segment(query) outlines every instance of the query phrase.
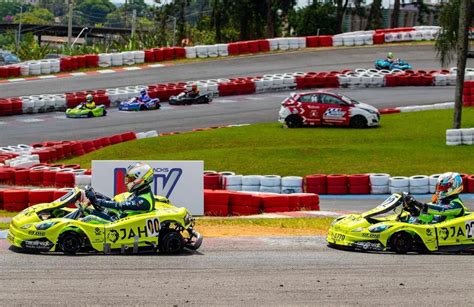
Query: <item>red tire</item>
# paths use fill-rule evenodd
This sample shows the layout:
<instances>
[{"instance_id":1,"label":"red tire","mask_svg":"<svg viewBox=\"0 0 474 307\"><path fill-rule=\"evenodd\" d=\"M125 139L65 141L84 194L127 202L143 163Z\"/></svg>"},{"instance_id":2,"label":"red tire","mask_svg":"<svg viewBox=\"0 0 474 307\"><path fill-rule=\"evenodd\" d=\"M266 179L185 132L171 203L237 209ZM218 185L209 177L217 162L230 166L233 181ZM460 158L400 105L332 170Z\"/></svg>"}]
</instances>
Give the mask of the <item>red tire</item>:
<instances>
[{"instance_id":1,"label":"red tire","mask_svg":"<svg viewBox=\"0 0 474 307\"><path fill-rule=\"evenodd\" d=\"M349 188L349 194L371 194L371 189L369 185L351 185Z\"/></svg>"},{"instance_id":2,"label":"red tire","mask_svg":"<svg viewBox=\"0 0 474 307\"><path fill-rule=\"evenodd\" d=\"M121 135L123 142L134 140L136 139L136 135L135 132L124 132L126 133L122 133Z\"/></svg>"},{"instance_id":3,"label":"red tire","mask_svg":"<svg viewBox=\"0 0 474 307\"><path fill-rule=\"evenodd\" d=\"M354 174L352 175L348 175L348 181L350 186L354 185L358 186L367 185L367 187L370 183L370 176L366 174Z\"/></svg>"},{"instance_id":4,"label":"red tire","mask_svg":"<svg viewBox=\"0 0 474 307\"><path fill-rule=\"evenodd\" d=\"M315 174L313 175L309 175L305 177L305 184L308 186L326 186L327 179L327 175L321 174Z\"/></svg>"},{"instance_id":5,"label":"red tire","mask_svg":"<svg viewBox=\"0 0 474 307\"><path fill-rule=\"evenodd\" d=\"M204 215L207 216L228 216L229 212L229 208L228 206L214 205L206 205L205 203L204 208Z\"/></svg>"},{"instance_id":6,"label":"red tire","mask_svg":"<svg viewBox=\"0 0 474 307\"><path fill-rule=\"evenodd\" d=\"M289 196L287 195L261 195L263 206L264 209L268 207L283 207L288 208L290 207L290 203Z\"/></svg>"},{"instance_id":7,"label":"red tire","mask_svg":"<svg viewBox=\"0 0 474 307\"><path fill-rule=\"evenodd\" d=\"M15 185L20 186L25 186L29 184L30 184L30 171L27 169L16 169L14 173L15 181Z\"/></svg>"},{"instance_id":8,"label":"red tire","mask_svg":"<svg viewBox=\"0 0 474 307\"><path fill-rule=\"evenodd\" d=\"M55 190L49 189L51 190L39 189L29 190L29 196L28 194L29 200L29 206L35 205L41 203L49 203L55 200L54 195Z\"/></svg>"},{"instance_id":9,"label":"red tire","mask_svg":"<svg viewBox=\"0 0 474 307\"><path fill-rule=\"evenodd\" d=\"M474 175L470 175L469 177L468 175L467 184L467 189L468 193L474 193ZM464 189L466 190L466 186Z\"/></svg>"},{"instance_id":10,"label":"red tire","mask_svg":"<svg viewBox=\"0 0 474 307\"><path fill-rule=\"evenodd\" d=\"M333 186L327 186L327 194L336 195L343 195L348 194L348 189L346 185L342 186L331 185Z\"/></svg>"},{"instance_id":11,"label":"red tire","mask_svg":"<svg viewBox=\"0 0 474 307\"><path fill-rule=\"evenodd\" d=\"M43 186L48 187L54 187L55 185L55 183L56 171L47 170L43 172Z\"/></svg>"},{"instance_id":12,"label":"red tire","mask_svg":"<svg viewBox=\"0 0 474 307\"><path fill-rule=\"evenodd\" d=\"M317 195L322 195L327 194L327 186L323 185L325 186L306 186L305 192L310 193L319 194Z\"/></svg>"},{"instance_id":13,"label":"red tire","mask_svg":"<svg viewBox=\"0 0 474 307\"><path fill-rule=\"evenodd\" d=\"M286 212L291 211L289 207L288 206L286 207L264 207L263 212L266 213L271 213Z\"/></svg>"},{"instance_id":14,"label":"red tire","mask_svg":"<svg viewBox=\"0 0 474 307\"><path fill-rule=\"evenodd\" d=\"M14 169L7 167L0 167L0 183L5 184L13 184L15 179L15 176Z\"/></svg>"},{"instance_id":15,"label":"red tire","mask_svg":"<svg viewBox=\"0 0 474 307\"><path fill-rule=\"evenodd\" d=\"M73 173L67 172L57 172L55 175L55 186L58 187L74 187L75 183L75 177Z\"/></svg>"},{"instance_id":16,"label":"red tire","mask_svg":"<svg viewBox=\"0 0 474 307\"><path fill-rule=\"evenodd\" d=\"M248 206L232 206L231 209L230 214L233 216L240 216L251 215L255 215L260 213L260 209L258 207Z\"/></svg>"},{"instance_id":17,"label":"red tire","mask_svg":"<svg viewBox=\"0 0 474 307\"><path fill-rule=\"evenodd\" d=\"M205 175L204 176L204 188L207 189L222 189L222 183L221 185L222 179L220 174L207 174Z\"/></svg>"},{"instance_id":18,"label":"red tire","mask_svg":"<svg viewBox=\"0 0 474 307\"><path fill-rule=\"evenodd\" d=\"M123 142L122 137L120 134L117 134L110 137L110 143L113 144L117 144Z\"/></svg>"},{"instance_id":19,"label":"red tire","mask_svg":"<svg viewBox=\"0 0 474 307\"><path fill-rule=\"evenodd\" d=\"M27 205L29 201L28 196L28 191L26 190L5 190L3 194L4 203L12 203L23 204Z\"/></svg>"},{"instance_id":20,"label":"red tire","mask_svg":"<svg viewBox=\"0 0 474 307\"><path fill-rule=\"evenodd\" d=\"M34 186L41 186L43 183L43 170L33 170L31 171L30 172L30 184Z\"/></svg>"},{"instance_id":21,"label":"red tire","mask_svg":"<svg viewBox=\"0 0 474 307\"><path fill-rule=\"evenodd\" d=\"M331 186L343 186L347 185L348 181L348 179L347 175L343 174L329 174L331 175L327 175L327 184L328 188Z\"/></svg>"}]
</instances>

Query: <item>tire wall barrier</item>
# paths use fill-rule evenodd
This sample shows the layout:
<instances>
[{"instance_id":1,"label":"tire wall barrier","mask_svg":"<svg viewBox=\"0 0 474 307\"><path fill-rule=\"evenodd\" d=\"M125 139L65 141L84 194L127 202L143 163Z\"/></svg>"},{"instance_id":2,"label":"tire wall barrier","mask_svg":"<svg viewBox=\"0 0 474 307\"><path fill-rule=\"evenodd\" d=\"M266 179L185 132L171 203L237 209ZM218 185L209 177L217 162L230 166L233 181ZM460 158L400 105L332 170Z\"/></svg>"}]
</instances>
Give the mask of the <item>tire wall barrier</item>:
<instances>
[{"instance_id":1,"label":"tire wall barrier","mask_svg":"<svg viewBox=\"0 0 474 307\"><path fill-rule=\"evenodd\" d=\"M396 70L382 70L358 68L354 70L320 72L300 72L277 74L269 74L253 77L226 78L169 83L161 83L149 85L139 85L116 88L102 89L90 91L70 92L59 94L34 95L8 98L0 98L0 116L4 116L61 111L72 108L85 101L85 97L89 94L93 95L97 104L102 104L107 107L116 106L121 102L137 97L141 88L147 88L150 98L157 98L161 101L168 101L171 96L176 96L192 84L196 84L201 92L213 96L224 96L239 95L297 89L326 88L354 88L377 87L410 86L446 86L455 84L456 76L456 69L435 71L413 70L404 71ZM465 73L466 83L463 100L465 107L474 106L474 68L467 68ZM452 108L452 104L438 104L434 106L414 106L385 110L384 114L432 109L441 109Z\"/></svg>"},{"instance_id":2,"label":"tire wall barrier","mask_svg":"<svg viewBox=\"0 0 474 307\"><path fill-rule=\"evenodd\" d=\"M69 56L58 59L48 59L23 62L18 64L0 67L0 78L16 78L24 76L32 76L75 71L83 69L115 67L147 63L153 63L188 58L200 58L232 56L274 51L279 50L283 51L307 48L338 46L357 46L412 41L433 40L437 38L440 28L432 26L420 26L418 27L411 27L365 31L348 32L332 36L328 35L300 37L287 37L234 42L226 44L204 45L198 45L191 47L166 47L114 53L106 53Z\"/></svg>"}]
</instances>

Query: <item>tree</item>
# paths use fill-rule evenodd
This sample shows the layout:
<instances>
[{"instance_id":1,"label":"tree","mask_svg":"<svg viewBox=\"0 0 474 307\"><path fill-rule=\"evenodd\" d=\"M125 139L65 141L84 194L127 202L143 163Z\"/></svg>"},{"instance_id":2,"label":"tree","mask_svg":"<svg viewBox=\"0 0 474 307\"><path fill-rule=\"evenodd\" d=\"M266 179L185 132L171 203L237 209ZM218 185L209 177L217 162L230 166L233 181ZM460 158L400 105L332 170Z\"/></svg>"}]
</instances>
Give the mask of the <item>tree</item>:
<instances>
[{"instance_id":1,"label":"tree","mask_svg":"<svg viewBox=\"0 0 474 307\"><path fill-rule=\"evenodd\" d=\"M23 13L21 16L22 23L29 24L50 24L54 22L54 16L49 10L40 8L38 8L29 12ZM18 21L20 18L20 13L18 13L15 17L15 21Z\"/></svg>"},{"instance_id":2,"label":"tree","mask_svg":"<svg viewBox=\"0 0 474 307\"><path fill-rule=\"evenodd\" d=\"M393 11L391 17L391 22L390 24L391 28L397 28L399 25L400 5L401 6L400 0L395 0L394 2Z\"/></svg>"},{"instance_id":3,"label":"tree","mask_svg":"<svg viewBox=\"0 0 474 307\"><path fill-rule=\"evenodd\" d=\"M454 55L457 54L457 74L455 96L455 103L453 119L453 128L458 130L461 126L462 112L462 98L464 86L464 78L467 59L468 45L468 33L469 27L472 23L472 11L471 0L454 0L445 4L441 12L439 23L442 28L435 45L436 50L442 66L445 67L454 59Z\"/></svg>"},{"instance_id":4,"label":"tree","mask_svg":"<svg viewBox=\"0 0 474 307\"><path fill-rule=\"evenodd\" d=\"M335 28L337 23L337 19L335 13L335 8L331 3L321 4L318 2L314 2L309 6L305 7L295 12L292 17L294 21L296 33L299 36L308 36L317 34L318 29L320 29L320 33L327 34L334 34Z\"/></svg>"},{"instance_id":5,"label":"tree","mask_svg":"<svg viewBox=\"0 0 474 307\"><path fill-rule=\"evenodd\" d=\"M21 7L22 5L23 7L23 12L31 11L33 7L34 6L32 6L28 4L22 4L18 2L0 2L0 20L8 19L7 16L14 16L19 13L20 13Z\"/></svg>"},{"instance_id":6,"label":"tree","mask_svg":"<svg viewBox=\"0 0 474 307\"><path fill-rule=\"evenodd\" d=\"M381 6L382 4L382 0L374 0L371 5L369 13L368 18L367 30L375 29L379 29L383 27L383 19Z\"/></svg>"},{"instance_id":7,"label":"tree","mask_svg":"<svg viewBox=\"0 0 474 307\"><path fill-rule=\"evenodd\" d=\"M108 0L85 0L78 5L76 9L82 20L86 23L91 24L104 23L107 15L116 9L115 5Z\"/></svg>"},{"instance_id":8,"label":"tree","mask_svg":"<svg viewBox=\"0 0 474 307\"><path fill-rule=\"evenodd\" d=\"M47 9L51 12L52 12L54 16L64 16L67 12L67 5L65 5L65 1L63 0L40 0L38 6L38 7Z\"/></svg>"},{"instance_id":9,"label":"tree","mask_svg":"<svg viewBox=\"0 0 474 307\"><path fill-rule=\"evenodd\" d=\"M336 29L337 33L342 33L343 31L342 27L344 15L346 11L348 3L348 0L335 0L336 10L336 18L337 22Z\"/></svg>"}]
</instances>

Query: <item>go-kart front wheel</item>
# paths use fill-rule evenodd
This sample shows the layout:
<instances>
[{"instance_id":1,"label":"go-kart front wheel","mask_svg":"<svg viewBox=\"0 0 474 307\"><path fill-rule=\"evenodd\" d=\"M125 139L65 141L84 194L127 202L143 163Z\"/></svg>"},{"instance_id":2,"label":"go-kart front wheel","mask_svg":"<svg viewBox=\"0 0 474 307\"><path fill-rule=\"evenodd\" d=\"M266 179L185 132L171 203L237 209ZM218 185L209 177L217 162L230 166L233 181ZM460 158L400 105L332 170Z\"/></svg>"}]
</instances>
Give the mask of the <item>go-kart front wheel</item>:
<instances>
[{"instance_id":1,"label":"go-kart front wheel","mask_svg":"<svg viewBox=\"0 0 474 307\"><path fill-rule=\"evenodd\" d=\"M177 254L181 253L185 246L185 241L183 237L179 231L175 230L164 230L164 233L160 234L158 244L158 248L161 253L168 254Z\"/></svg>"},{"instance_id":2,"label":"go-kart front wheel","mask_svg":"<svg viewBox=\"0 0 474 307\"><path fill-rule=\"evenodd\" d=\"M75 254L79 251L82 246L82 239L79 234L73 231L69 231L64 233L63 233L58 240L58 244L64 254L70 255L74 255Z\"/></svg>"},{"instance_id":3,"label":"go-kart front wheel","mask_svg":"<svg viewBox=\"0 0 474 307\"><path fill-rule=\"evenodd\" d=\"M407 232L401 231L403 232L398 232L392 235L390 239L390 244L391 250L397 253L398 254L406 254L406 253L411 251L413 247L413 237L409 234Z\"/></svg>"}]
</instances>

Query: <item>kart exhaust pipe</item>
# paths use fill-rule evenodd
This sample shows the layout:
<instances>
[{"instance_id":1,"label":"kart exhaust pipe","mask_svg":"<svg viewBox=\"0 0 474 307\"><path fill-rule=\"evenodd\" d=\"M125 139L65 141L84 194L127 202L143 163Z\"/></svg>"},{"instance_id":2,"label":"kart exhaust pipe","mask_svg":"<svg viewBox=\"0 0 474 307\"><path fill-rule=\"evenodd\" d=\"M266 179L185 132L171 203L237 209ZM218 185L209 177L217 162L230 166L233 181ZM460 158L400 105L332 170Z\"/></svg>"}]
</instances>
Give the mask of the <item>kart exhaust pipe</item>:
<instances>
[{"instance_id":1,"label":"kart exhaust pipe","mask_svg":"<svg viewBox=\"0 0 474 307\"><path fill-rule=\"evenodd\" d=\"M197 250L201 245L203 241L203 236L199 233L197 231L190 229L192 230L188 230L190 237L186 246L188 248L193 250ZM194 242L193 243L193 238L195 238Z\"/></svg>"}]
</instances>

